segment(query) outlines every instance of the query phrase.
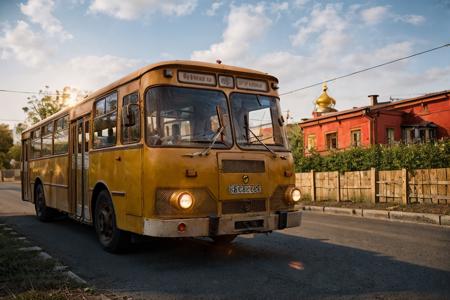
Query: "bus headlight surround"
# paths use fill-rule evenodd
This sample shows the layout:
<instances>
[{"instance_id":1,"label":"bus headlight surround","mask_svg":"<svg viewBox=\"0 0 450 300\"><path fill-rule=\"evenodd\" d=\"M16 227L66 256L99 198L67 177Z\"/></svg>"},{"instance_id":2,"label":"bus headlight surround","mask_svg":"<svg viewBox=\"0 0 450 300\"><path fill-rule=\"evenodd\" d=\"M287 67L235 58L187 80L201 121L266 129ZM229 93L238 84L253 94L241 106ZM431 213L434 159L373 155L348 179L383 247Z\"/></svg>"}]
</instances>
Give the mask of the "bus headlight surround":
<instances>
[{"instance_id":1,"label":"bus headlight surround","mask_svg":"<svg viewBox=\"0 0 450 300\"><path fill-rule=\"evenodd\" d=\"M298 188L294 187L292 187L288 189L285 195L286 201L289 203L296 203L300 201L301 199L301 192Z\"/></svg>"},{"instance_id":2,"label":"bus headlight surround","mask_svg":"<svg viewBox=\"0 0 450 300\"><path fill-rule=\"evenodd\" d=\"M188 192L184 191L180 191L173 193L171 196L170 201L172 205L179 209L187 210L193 207L194 203L194 198L192 194Z\"/></svg>"}]
</instances>

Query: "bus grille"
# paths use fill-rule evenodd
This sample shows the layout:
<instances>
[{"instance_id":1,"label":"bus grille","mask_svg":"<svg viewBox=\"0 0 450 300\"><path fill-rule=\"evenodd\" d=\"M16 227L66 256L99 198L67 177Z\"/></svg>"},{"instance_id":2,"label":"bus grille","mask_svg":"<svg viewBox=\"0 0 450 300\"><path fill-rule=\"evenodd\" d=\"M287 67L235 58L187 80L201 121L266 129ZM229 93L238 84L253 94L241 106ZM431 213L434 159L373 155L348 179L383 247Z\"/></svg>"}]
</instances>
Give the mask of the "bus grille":
<instances>
[{"instance_id":1,"label":"bus grille","mask_svg":"<svg viewBox=\"0 0 450 300\"><path fill-rule=\"evenodd\" d=\"M265 199L248 199L248 200L226 201L222 202L222 213L225 214L237 214L241 213L260 212L264 212L266 209L266 203Z\"/></svg>"},{"instance_id":2,"label":"bus grille","mask_svg":"<svg viewBox=\"0 0 450 300\"><path fill-rule=\"evenodd\" d=\"M222 172L225 173L264 173L265 171L265 162L261 160L222 160Z\"/></svg>"},{"instance_id":3,"label":"bus grille","mask_svg":"<svg viewBox=\"0 0 450 300\"><path fill-rule=\"evenodd\" d=\"M285 194L287 189L294 185L281 185L276 188L270 199L270 209L273 211L283 210L287 209L291 209L295 206L292 204L287 204L285 200Z\"/></svg>"}]
</instances>

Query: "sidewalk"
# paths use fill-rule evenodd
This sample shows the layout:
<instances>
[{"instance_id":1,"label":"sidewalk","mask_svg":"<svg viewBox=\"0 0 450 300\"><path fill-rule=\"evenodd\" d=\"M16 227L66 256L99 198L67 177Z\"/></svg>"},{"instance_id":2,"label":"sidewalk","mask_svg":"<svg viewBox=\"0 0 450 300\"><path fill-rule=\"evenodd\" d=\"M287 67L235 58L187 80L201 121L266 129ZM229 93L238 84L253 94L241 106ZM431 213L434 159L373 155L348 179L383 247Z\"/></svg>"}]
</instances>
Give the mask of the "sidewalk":
<instances>
[{"instance_id":1,"label":"sidewalk","mask_svg":"<svg viewBox=\"0 0 450 300\"><path fill-rule=\"evenodd\" d=\"M446 214L441 214L417 212L412 212L397 210L400 206L392 207L392 206L385 209L371 209L356 207L337 207L317 205L308 205L300 206L301 210L308 211L322 213L370 218L375 219L382 219L394 221L420 223L440 225L445 226L450 226L450 215Z\"/></svg>"}]
</instances>

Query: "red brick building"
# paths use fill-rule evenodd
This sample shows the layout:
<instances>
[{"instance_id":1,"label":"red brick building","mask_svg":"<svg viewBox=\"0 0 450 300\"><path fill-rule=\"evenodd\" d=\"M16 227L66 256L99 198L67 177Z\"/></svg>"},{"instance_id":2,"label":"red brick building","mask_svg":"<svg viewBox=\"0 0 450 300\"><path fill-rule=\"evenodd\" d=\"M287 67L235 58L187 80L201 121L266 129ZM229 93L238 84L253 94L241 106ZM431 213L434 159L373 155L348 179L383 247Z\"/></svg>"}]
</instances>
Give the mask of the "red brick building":
<instances>
[{"instance_id":1,"label":"red brick building","mask_svg":"<svg viewBox=\"0 0 450 300\"><path fill-rule=\"evenodd\" d=\"M419 97L390 102L378 102L378 95L370 95L370 105L337 112L334 108L335 100L327 94L325 84L323 93L316 101L316 106L313 114L313 118L304 120L298 124L303 129L305 151L306 155L309 149L314 149L324 155L330 150L334 149L338 150L358 146L364 147L376 144L387 144L401 142L408 143L421 142L450 137L450 90L427 94Z\"/></svg>"}]
</instances>

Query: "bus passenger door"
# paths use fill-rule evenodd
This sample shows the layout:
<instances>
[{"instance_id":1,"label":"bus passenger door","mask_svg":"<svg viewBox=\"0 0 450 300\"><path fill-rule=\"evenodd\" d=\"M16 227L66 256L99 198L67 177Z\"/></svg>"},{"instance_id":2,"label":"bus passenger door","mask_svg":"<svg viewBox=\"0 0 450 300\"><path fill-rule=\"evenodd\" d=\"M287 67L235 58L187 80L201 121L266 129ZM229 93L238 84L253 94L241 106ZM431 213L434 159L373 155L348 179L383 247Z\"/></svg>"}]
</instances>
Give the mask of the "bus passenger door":
<instances>
[{"instance_id":1,"label":"bus passenger door","mask_svg":"<svg viewBox=\"0 0 450 300\"><path fill-rule=\"evenodd\" d=\"M90 217L87 192L88 188L88 177L89 157L88 153L89 135L89 116L85 116L84 118L81 118L72 123L71 127L72 139L72 148L71 146L72 153L71 174L72 200L75 216L83 221L90 221Z\"/></svg>"},{"instance_id":2,"label":"bus passenger door","mask_svg":"<svg viewBox=\"0 0 450 300\"><path fill-rule=\"evenodd\" d=\"M29 171L29 157L30 143L30 139L28 139L22 142L22 165L21 163L22 171L21 179L22 181L22 200L26 201L30 201L30 192Z\"/></svg>"}]
</instances>

